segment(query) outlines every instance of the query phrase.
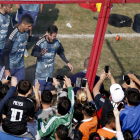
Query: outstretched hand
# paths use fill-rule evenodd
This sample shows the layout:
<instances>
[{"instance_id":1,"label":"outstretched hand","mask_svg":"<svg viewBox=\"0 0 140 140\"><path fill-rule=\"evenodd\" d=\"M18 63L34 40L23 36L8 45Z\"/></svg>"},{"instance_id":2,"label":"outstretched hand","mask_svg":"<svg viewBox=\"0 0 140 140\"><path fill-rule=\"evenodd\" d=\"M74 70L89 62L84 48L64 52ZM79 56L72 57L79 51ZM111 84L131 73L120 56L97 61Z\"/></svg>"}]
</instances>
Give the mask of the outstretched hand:
<instances>
[{"instance_id":1,"label":"outstretched hand","mask_svg":"<svg viewBox=\"0 0 140 140\"><path fill-rule=\"evenodd\" d=\"M73 66L69 63L67 64L71 71L72 73L73 71Z\"/></svg>"}]
</instances>

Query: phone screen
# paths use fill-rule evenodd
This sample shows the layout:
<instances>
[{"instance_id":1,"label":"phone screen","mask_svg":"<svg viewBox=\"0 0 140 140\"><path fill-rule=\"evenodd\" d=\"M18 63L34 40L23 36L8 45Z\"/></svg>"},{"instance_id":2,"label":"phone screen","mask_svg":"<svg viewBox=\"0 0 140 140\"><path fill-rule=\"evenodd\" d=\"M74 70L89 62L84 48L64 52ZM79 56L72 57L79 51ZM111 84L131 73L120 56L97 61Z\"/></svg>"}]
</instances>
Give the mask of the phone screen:
<instances>
[{"instance_id":1,"label":"phone screen","mask_svg":"<svg viewBox=\"0 0 140 140\"><path fill-rule=\"evenodd\" d=\"M109 71L109 66L105 66L104 71L105 69L105 73L108 73Z\"/></svg>"},{"instance_id":2,"label":"phone screen","mask_svg":"<svg viewBox=\"0 0 140 140\"><path fill-rule=\"evenodd\" d=\"M46 83L47 82L53 83L53 78L47 77L46 79Z\"/></svg>"},{"instance_id":3,"label":"phone screen","mask_svg":"<svg viewBox=\"0 0 140 140\"><path fill-rule=\"evenodd\" d=\"M6 80L11 81L12 76L11 78L11 76L7 76L6 79Z\"/></svg>"},{"instance_id":4,"label":"phone screen","mask_svg":"<svg viewBox=\"0 0 140 140\"><path fill-rule=\"evenodd\" d=\"M82 79L81 84L81 88L85 88L86 86L87 79Z\"/></svg>"},{"instance_id":5,"label":"phone screen","mask_svg":"<svg viewBox=\"0 0 140 140\"><path fill-rule=\"evenodd\" d=\"M119 112L121 110L124 105L123 103L120 103L117 108L118 108Z\"/></svg>"},{"instance_id":6,"label":"phone screen","mask_svg":"<svg viewBox=\"0 0 140 140\"><path fill-rule=\"evenodd\" d=\"M124 80L128 86L129 84L130 86L130 79L128 75L124 75Z\"/></svg>"}]
</instances>

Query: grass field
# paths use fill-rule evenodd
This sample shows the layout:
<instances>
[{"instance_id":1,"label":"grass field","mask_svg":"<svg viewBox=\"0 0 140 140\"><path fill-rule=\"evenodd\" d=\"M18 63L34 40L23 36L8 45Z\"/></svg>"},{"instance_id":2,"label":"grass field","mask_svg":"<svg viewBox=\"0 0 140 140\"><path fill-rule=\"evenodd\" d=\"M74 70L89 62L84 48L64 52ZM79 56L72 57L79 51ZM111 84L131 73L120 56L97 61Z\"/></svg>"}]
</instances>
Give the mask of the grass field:
<instances>
[{"instance_id":1,"label":"grass field","mask_svg":"<svg viewBox=\"0 0 140 140\"><path fill-rule=\"evenodd\" d=\"M37 21L36 25L33 29L33 34L44 34L49 24L53 24L57 25L59 29L59 34L94 34L95 32L97 21L94 20L93 17L97 17L99 13L94 13L90 10L84 9L76 4L62 4L56 5L44 5L43 9L43 13L39 15ZM103 46L99 64L97 74L99 75L103 69L105 65L110 65L110 70L117 82L121 83L122 75L127 72L132 71L138 75L140 70L140 48L139 46L140 42L140 38L122 38L122 41L117 41L113 38L105 38L104 44ZM60 39L60 40L64 47L66 56L71 63L74 67L74 73L81 71L83 69L83 65L84 59L90 55L91 48L93 39L87 38L83 38L79 39ZM140 13L140 4L127 4L123 7L122 4L114 4L113 9L111 12L128 16L134 19L135 14ZM26 74L26 78L32 81L34 73L36 58L30 56L27 58L25 58ZM56 57L55 62L55 66L54 75L59 74L65 74L70 76L71 74L68 68L64 62L57 56ZM109 30L113 33L134 33L131 27L129 28L116 28L112 26L108 25L107 30ZM28 51L30 55L34 43L29 43ZM109 89L110 81L106 79L105 84L106 89ZM70 23L73 27L71 28L66 27L66 23ZM17 10L14 9L13 16Z\"/></svg>"}]
</instances>

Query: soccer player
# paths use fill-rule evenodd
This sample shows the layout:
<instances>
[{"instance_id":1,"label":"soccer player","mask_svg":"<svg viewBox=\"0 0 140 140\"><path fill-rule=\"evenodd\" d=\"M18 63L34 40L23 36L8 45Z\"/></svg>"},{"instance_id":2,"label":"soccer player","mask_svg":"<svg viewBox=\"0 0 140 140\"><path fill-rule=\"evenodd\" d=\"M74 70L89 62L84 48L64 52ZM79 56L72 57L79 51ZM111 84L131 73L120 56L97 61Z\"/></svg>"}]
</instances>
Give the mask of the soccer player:
<instances>
[{"instance_id":1,"label":"soccer player","mask_svg":"<svg viewBox=\"0 0 140 140\"><path fill-rule=\"evenodd\" d=\"M28 120L33 118L34 116L34 107L32 101L28 98L27 98L32 92L30 91L32 91L31 87L32 89L31 83L27 80L21 80L18 85L17 88L18 92L18 96L12 97L7 100L4 105L1 112L2 116L2 126L1 131L8 133L12 135L14 135L22 137L30 137L28 138L32 139L32 136L29 131L28 133L27 126L27 122Z\"/></svg>"},{"instance_id":2,"label":"soccer player","mask_svg":"<svg viewBox=\"0 0 140 140\"><path fill-rule=\"evenodd\" d=\"M48 77L52 77L53 75L54 63L56 52L64 62L67 63L68 67L73 71L73 67L66 58L64 54L64 49L62 45L58 39L56 38L58 30L58 28L54 25L50 25L52 26L49 26L47 31L46 36L45 36L39 40L37 42L34 47L32 51L32 56L37 57L37 63L35 75L35 79L37 79L40 85L40 90L42 93L44 89L49 90L51 89L51 83L46 82L46 78Z\"/></svg>"},{"instance_id":3,"label":"soccer player","mask_svg":"<svg viewBox=\"0 0 140 140\"><path fill-rule=\"evenodd\" d=\"M8 13L11 13L13 5L14 4L1 4L0 11L0 70L2 69L3 63L3 58L2 60L3 56L2 58L3 52L3 47L4 49L7 34L9 25L10 23L10 14ZM1 80L3 78L1 77L0 77Z\"/></svg>"},{"instance_id":4,"label":"soccer player","mask_svg":"<svg viewBox=\"0 0 140 140\"><path fill-rule=\"evenodd\" d=\"M24 58L24 54L25 48L27 44L27 41L29 36L27 32L32 26L33 22L33 21L32 17L28 14L26 14L22 17L21 24L17 27L15 28L8 34L6 42L4 49L4 56L5 73L5 77L8 76L13 76L17 77L18 81L18 82L23 79L25 78Z\"/></svg>"}]
</instances>

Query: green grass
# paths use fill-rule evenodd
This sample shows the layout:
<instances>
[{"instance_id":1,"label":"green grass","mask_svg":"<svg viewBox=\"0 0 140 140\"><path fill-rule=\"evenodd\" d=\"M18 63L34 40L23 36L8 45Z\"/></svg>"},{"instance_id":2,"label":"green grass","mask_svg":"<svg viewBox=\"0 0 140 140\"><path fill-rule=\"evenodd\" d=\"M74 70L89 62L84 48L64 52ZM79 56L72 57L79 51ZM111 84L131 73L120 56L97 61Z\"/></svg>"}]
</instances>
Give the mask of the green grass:
<instances>
[{"instance_id":1,"label":"green grass","mask_svg":"<svg viewBox=\"0 0 140 140\"><path fill-rule=\"evenodd\" d=\"M42 14L39 14L36 25L33 29L33 34L44 34L49 24L53 24L57 25L59 29L59 34L94 34L95 32L97 21L93 19L94 16L97 17L99 13L94 13L90 10L81 8L78 4L67 4L51 5L47 4L49 5L44 5L43 12ZM138 75L140 70L140 48L139 46L140 42L140 38L124 38L123 37L121 41L117 41L113 38L106 38L104 42L101 55L97 73L99 76L105 65L110 65L110 70L112 74L115 78L118 83L122 83L122 75L130 71L132 71ZM85 59L90 55L93 39L87 38L80 39L59 39L63 45L65 50L65 54L67 58L71 63L74 67L74 73L81 71L83 68L83 63ZM135 14L140 13L140 4L126 4L123 7L122 4L114 4L112 13L122 14L130 17L134 19ZM25 58L26 74L26 78L32 81L34 76L36 58L30 56L27 58ZM57 56L56 57L55 62L54 75L59 74L65 74L70 76L71 74L68 68L64 62ZM134 33L131 27L127 28L116 28L112 26L108 25L106 30L110 30L113 33ZM29 54L31 53L34 44L30 42L28 50ZM105 87L109 90L110 82L111 81L107 80L105 82ZM72 24L72 28L65 27L68 22ZM14 7L14 13L11 15L14 15L16 11Z\"/></svg>"}]
</instances>

